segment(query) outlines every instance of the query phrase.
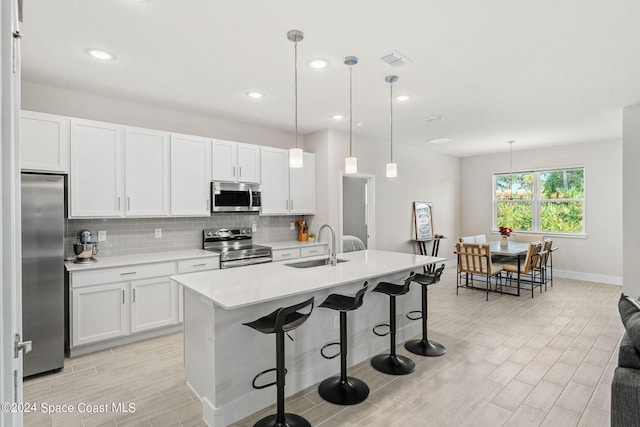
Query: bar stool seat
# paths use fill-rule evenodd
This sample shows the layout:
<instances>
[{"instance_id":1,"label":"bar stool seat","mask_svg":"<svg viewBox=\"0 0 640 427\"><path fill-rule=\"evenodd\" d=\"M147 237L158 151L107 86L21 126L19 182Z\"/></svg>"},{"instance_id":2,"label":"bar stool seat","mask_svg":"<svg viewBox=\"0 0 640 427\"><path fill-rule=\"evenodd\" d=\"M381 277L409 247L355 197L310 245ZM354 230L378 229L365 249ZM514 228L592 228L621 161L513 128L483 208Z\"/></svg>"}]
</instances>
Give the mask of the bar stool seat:
<instances>
[{"instance_id":1,"label":"bar stool seat","mask_svg":"<svg viewBox=\"0 0 640 427\"><path fill-rule=\"evenodd\" d=\"M347 376L347 312L352 311L362 306L364 296L369 284L365 282L363 287L358 291L354 297L337 294L331 294L318 306L320 307L332 309L340 312L340 339L339 343L334 342L326 345L321 349L321 353L324 358L331 359L341 355L341 367L340 376L333 377L326 379L319 384L318 391L321 397L325 400L332 403L342 405L351 405L360 403L368 398L369 390L369 386L361 380L354 377ZM324 354L324 350L330 346L340 344L340 352L332 356L328 356Z\"/></svg>"},{"instance_id":2,"label":"bar stool seat","mask_svg":"<svg viewBox=\"0 0 640 427\"><path fill-rule=\"evenodd\" d=\"M435 272L428 274L415 274L412 280L422 285L422 310L408 313L407 318L414 320L422 319L422 338L408 341L405 344L405 348L412 353L420 355L433 357L442 355L446 353L446 348L441 344L437 342L429 340L427 336L427 321L428 305L427 290L428 286L439 282L446 264L442 264ZM420 317L411 317L411 313L420 313Z\"/></svg>"},{"instance_id":3,"label":"bar stool seat","mask_svg":"<svg viewBox=\"0 0 640 427\"><path fill-rule=\"evenodd\" d=\"M381 372L393 375L405 375L411 373L415 370L415 363L407 357L396 354L396 307L395 298L409 292L410 285L413 279L414 274L412 271L410 275L405 281L403 286L387 282L379 282L371 292L376 292L383 293L389 296L390 304L390 320L389 324L382 324L374 326L374 333L379 336L383 336L390 335L390 353L374 356L371 360L371 365L377 370ZM382 326L389 326L389 332L383 334L376 331L377 328Z\"/></svg>"},{"instance_id":4,"label":"bar stool seat","mask_svg":"<svg viewBox=\"0 0 640 427\"><path fill-rule=\"evenodd\" d=\"M276 334L276 368L263 371L254 377L252 384L255 389L260 389L275 385L277 389L277 413L266 417L257 422L253 427L311 427L310 423L301 416L290 413L285 413L285 370L284 334L302 325L309 317L313 309L314 297L303 302L289 307L282 307L267 315L248 323L242 323L264 334ZM257 378L275 370L276 374L276 382L263 385L256 385ZM302 312L308 308L308 313Z\"/></svg>"}]
</instances>

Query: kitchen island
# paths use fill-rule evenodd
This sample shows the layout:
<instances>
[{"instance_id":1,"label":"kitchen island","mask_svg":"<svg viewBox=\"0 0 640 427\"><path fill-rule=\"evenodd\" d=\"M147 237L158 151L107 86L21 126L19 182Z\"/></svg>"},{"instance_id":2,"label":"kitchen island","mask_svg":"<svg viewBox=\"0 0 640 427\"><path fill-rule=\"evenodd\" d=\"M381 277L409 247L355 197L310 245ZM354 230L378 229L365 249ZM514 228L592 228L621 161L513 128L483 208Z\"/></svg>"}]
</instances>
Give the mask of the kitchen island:
<instances>
[{"instance_id":1,"label":"kitchen island","mask_svg":"<svg viewBox=\"0 0 640 427\"><path fill-rule=\"evenodd\" d=\"M339 254L338 258L345 261L333 266L321 266L309 268L295 268L289 265L300 261L260 264L240 268L175 275L170 278L184 287L184 353L188 384L203 402L203 417L209 426L226 426L275 402L275 390L254 390L250 382L258 372L275 367L275 337L262 334L241 324L256 319L280 307L292 305L314 296L316 308L307 322L291 333L293 340L286 343L286 394L290 395L335 374L339 369L338 359L326 360L320 354L320 348L327 343L338 340L338 313L317 307L332 292L352 295L368 280L371 290L380 280L398 282L406 278L411 271L422 272L422 266L446 260L442 258L384 251L368 250ZM376 337L372 331L374 325L388 321L388 296L367 292L363 307L349 314L349 343L348 364L352 366L388 348L388 339ZM415 284L408 295L398 298L398 322L397 338L400 343L420 333L420 323L407 320L403 313L421 308L420 288Z\"/></svg>"}]
</instances>

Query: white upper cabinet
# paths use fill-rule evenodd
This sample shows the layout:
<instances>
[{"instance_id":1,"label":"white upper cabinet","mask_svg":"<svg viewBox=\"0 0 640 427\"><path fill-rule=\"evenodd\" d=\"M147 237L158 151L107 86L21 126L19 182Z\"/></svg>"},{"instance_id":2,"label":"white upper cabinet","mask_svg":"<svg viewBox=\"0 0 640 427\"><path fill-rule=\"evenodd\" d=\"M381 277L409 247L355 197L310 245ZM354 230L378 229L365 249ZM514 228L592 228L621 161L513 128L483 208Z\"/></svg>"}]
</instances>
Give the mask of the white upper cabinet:
<instances>
[{"instance_id":1,"label":"white upper cabinet","mask_svg":"<svg viewBox=\"0 0 640 427\"><path fill-rule=\"evenodd\" d=\"M262 188L261 199L262 207L261 214L266 215L289 214L289 185L288 150L268 147L261 147L261 183Z\"/></svg>"},{"instance_id":2,"label":"white upper cabinet","mask_svg":"<svg viewBox=\"0 0 640 427\"><path fill-rule=\"evenodd\" d=\"M69 173L69 141L70 119L66 117L22 110L20 121L20 147L21 169L26 170L65 173Z\"/></svg>"},{"instance_id":3,"label":"white upper cabinet","mask_svg":"<svg viewBox=\"0 0 640 427\"><path fill-rule=\"evenodd\" d=\"M70 217L119 217L124 215L123 184L122 175L123 158L122 148L123 144L122 131L122 126L107 123L76 119L71 119L71 126L70 209Z\"/></svg>"},{"instance_id":4,"label":"white upper cabinet","mask_svg":"<svg viewBox=\"0 0 640 427\"><path fill-rule=\"evenodd\" d=\"M304 153L304 168L289 168L289 150L267 147L262 147L261 153L262 201L261 215L315 214L315 153Z\"/></svg>"},{"instance_id":5,"label":"white upper cabinet","mask_svg":"<svg viewBox=\"0 0 640 427\"><path fill-rule=\"evenodd\" d=\"M260 183L260 146L229 141L213 139L212 152L212 181Z\"/></svg>"},{"instance_id":6,"label":"white upper cabinet","mask_svg":"<svg viewBox=\"0 0 640 427\"><path fill-rule=\"evenodd\" d=\"M289 168L290 177L289 190L289 212L292 214L315 214L316 209L315 202L315 154L311 153L304 153L304 168Z\"/></svg>"},{"instance_id":7,"label":"white upper cabinet","mask_svg":"<svg viewBox=\"0 0 640 427\"><path fill-rule=\"evenodd\" d=\"M126 216L164 216L169 215L170 201L170 175L169 170L170 164L169 133L154 130L126 127L125 132L124 154L125 162L125 188L126 204L125 208Z\"/></svg>"},{"instance_id":8,"label":"white upper cabinet","mask_svg":"<svg viewBox=\"0 0 640 427\"><path fill-rule=\"evenodd\" d=\"M171 206L170 211L173 216L210 216L211 150L211 139L187 135L171 134Z\"/></svg>"}]
</instances>

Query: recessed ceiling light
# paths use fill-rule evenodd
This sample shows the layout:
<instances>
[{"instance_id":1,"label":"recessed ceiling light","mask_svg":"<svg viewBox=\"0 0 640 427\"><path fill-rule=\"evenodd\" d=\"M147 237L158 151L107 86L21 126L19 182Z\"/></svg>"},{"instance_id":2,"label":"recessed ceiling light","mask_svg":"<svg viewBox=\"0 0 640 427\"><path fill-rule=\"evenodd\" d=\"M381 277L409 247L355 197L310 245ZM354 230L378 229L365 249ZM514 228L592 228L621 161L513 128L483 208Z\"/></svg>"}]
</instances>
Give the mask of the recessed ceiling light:
<instances>
[{"instance_id":1,"label":"recessed ceiling light","mask_svg":"<svg viewBox=\"0 0 640 427\"><path fill-rule=\"evenodd\" d=\"M332 119L336 120L340 120L344 119L344 115L340 114L335 114L329 117L333 118Z\"/></svg>"},{"instance_id":2,"label":"recessed ceiling light","mask_svg":"<svg viewBox=\"0 0 640 427\"><path fill-rule=\"evenodd\" d=\"M446 143L451 141L451 139L444 137L440 137L442 138L438 138L427 140L427 142L429 142L433 144L437 144Z\"/></svg>"},{"instance_id":3,"label":"recessed ceiling light","mask_svg":"<svg viewBox=\"0 0 640 427\"><path fill-rule=\"evenodd\" d=\"M259 99L265 96L264 93L257 91L250 91L246 93L247 96L253 99Z\"/></svg>"},{"instance_id":4,"label":"recessed ceiling light","mask_svg":"<svg viewBox=\"0 0 640 427\"><path fill-rule=\"evenodd\" d=\"M357 123L356 121L356 126L360 127L364 126L364 123L360 121L358 121Z\"/></svg>"},{"instance_id":5,"label":"recessed ceiling light","mask_svg":"<svg viewBox=\"0 0 640 427\"><path fill-rule=\"evenodd\" d=\"M424 122L428 122L440 120L444 117L440 115L434 115L427 117L421 120Z\"/></svg>"},{"instance_id":6,"label":"recessed ceiling light","mask_svg":"<svg viewBox=\"0 0 640 427\"><path fill-rule=\"evenodd\" d=\"M399 96L395 96L394 99L399 102L403 102L407 101L412 98L410 95L397 95Z\"/></svg>"},{"instance_id":7,"label":"recessed ceiling light","mask_svg":"<svg viewBox=\"0 0 640 427\"><path fill-rule=\"evenodd\" d=\"M326 68L329 64L327 60L321 59L313 59L315 60L311 60L308 64L309 67L313 69L322 69Z\"/></svg>"},{"instance_id":8,"label":"recessed ceiling light","mask_svg":"<svg viewBox=\"0 0 640 427\"><path fill-rule=\"evenodd\" d=\"M102 60L110 60L115 59L113 55L105 51L96 49L89 49L87 52L89 55L97 59Z\"/></svg>"}]
</instances>

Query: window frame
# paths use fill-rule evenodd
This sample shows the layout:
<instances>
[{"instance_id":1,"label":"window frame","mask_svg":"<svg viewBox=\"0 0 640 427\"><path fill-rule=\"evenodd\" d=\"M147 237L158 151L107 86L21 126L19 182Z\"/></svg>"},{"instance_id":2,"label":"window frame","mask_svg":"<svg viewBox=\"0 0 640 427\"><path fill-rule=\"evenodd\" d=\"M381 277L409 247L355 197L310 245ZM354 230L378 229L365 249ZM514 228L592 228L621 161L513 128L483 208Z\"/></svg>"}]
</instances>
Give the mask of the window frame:
<instances>
[{"instance_id":1,"label":"window frame","mask_svg":"<svg viewBox=\"0 0 640 427\"><path fill-rule=\"evenodd\" d=\"M520 234L543 234L546 236L555 236L581 238L587 237L586 223L586 201L587 190L586 167L583 165L574 165L573 166L546 168L526 169L509 171L505 172L497 171L492 174L492 204L493 208L492 219L492 232L497 233L498 231L497 221L498 209L498 203L506 201L498 199L496 195L497 179L497 175L524 174L533 174L532 191L532 195L531 199L514 199L509 202L526 203L531 203L532 211L532 230L513 230ZM540 229L541 223L541 207L542 203L560 203L563 202L578 202L582 203L582 232L576 232L545 231ZM540 196L540 176L542 173L577 169L583 169L583 198L542 199Z\"/></svg>"}]
</instances>

